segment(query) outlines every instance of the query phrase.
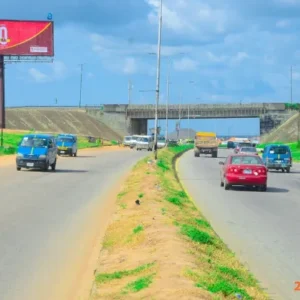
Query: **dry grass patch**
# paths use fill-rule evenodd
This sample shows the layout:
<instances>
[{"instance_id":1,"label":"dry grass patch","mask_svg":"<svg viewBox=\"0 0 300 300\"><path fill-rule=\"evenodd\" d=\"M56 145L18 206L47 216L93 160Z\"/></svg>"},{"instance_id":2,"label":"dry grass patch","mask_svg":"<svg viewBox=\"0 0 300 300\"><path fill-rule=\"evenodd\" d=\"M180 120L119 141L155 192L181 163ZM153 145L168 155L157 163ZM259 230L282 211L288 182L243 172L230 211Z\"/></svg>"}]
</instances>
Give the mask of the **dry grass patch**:
<instances>
[{"instance_id":1,"label":"dry grass patch","mask_svg":"<svg viewBox=\"0 0 300 300\"><path fill-rule=\"evenodd\" d=\"M172 163L175 154L184 149L179 148L159 150L159 159L157 163L148 158L141 161L136 165L122 190L117 197L117 209L105 236L93 287L91 293L91 299L235 299L239 295L246 299L268 299L259 287L257 282L239 262L215 233L206 219L202 216L176 179Z\"/></svg>"}]
</instances>

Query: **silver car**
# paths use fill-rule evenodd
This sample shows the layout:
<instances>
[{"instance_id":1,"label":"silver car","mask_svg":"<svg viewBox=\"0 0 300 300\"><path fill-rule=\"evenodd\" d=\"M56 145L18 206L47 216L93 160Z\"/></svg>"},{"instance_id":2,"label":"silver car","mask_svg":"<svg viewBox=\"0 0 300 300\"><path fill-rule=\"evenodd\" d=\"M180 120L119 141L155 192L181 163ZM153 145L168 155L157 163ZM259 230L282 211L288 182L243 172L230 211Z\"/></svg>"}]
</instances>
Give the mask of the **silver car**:
<instances>
[{"instance_id":1,"label":"silver car","mask_svg":"<svg viewBox=\"0 0 300 300\"><path fill-rule=\"evenodd\" d=\"M163 148L166 146L166 141L165 137L159 136L157 139L157 147L158 149Z\"/></svg>"},{"instance_id":2,"label":"silver car","mask_svg":"<svg viewBox=\"0 0 300 300\"><path fill-rule=\"evenodd\" d=\"M258 153L255 147L241 147L238 153L239 154L253 154L258 155Z\"/></svg>"},{"instance_id":3,"label":"silver car","mask_svg":"<svg viewBox=\"0 0 300 300\"><path fill-rule=\"evenodd\" d=\"M152 151L154 143L153 138L152 136L139 136L136 142L136 150L140 150L144 149L145 150Z\"/></svg>"},{"instance_id":4,"label":"silver car","mask_svg":"<svg viewBox=\"0 0 300 300\"><path fill-rule=\"evenodd\" d=\"M123 145L129 147L130 147L132 138L132 136L125 136L123 141Z\"/></svg>"},{"instance_id":5,"label":"silver car","mask_svg":"<svg viewBox=\"0 0 300 300\"><path fill-rule=\"evenodd\" d=\"M130 144L130 148L133 149L136 145L137 139L140 137L137 135L133 135L131 138Z\"/></svg>"}]
</instances>

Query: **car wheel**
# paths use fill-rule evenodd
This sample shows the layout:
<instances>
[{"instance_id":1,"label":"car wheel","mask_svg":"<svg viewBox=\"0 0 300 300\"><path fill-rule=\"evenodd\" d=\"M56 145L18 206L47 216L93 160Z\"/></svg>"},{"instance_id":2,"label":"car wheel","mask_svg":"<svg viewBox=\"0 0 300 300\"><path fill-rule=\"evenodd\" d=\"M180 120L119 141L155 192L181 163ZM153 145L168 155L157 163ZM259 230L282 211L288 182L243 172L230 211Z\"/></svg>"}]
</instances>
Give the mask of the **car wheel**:
<instances>
[{"instance_id":1,"label":"car wheel","mask_svg":"<svg viewBox=\"0 0 300 300\"><path fill-rule=\"evenodd\" d=\"M55 171L56 167L56 158L55 161L51 166L52 171Z\"/></svg>"},{"instance_id":2,"label":"car wheel","mask_svg":"<svg viewBox=\"0 0 300 300\"><path fill-rule=\"evenodd\" d=\"M286 172L289 173L290 173L290 168L288 168L290 167L286 168Z\"/></svg>"},{"instance_id":3,"label":"car wheel","mask_svg":"<svg viewBox=\"0 0 300 300\"><path fill-rule=\"evenodd\" d=\"M285 170L284 169L283 167L281 170L283 174Z\"/></svg>"},{"instance_id":4,"label":"car wheel","mask_svg":"<svg viewBox=\"0 0 300 300\"><path fill-rule=\"evenodd\" d=\"M214 151L213 153L212 151L212 156L213 158L217 158L218 154L218 152Z\"/></svg>"},{"instance_id":5,"label":"car wheel","mask_svg":"<svg viewBox=\"0 0 300 300\"><path fill-rule=\"evenodd\" d=\"M18 167L16 168L18 172L19 171L21 170L21 167Z\"/></svg>"},{"instance_id":6,"label":"car wheel","mask_svg":"<svg viewBox=\"0 0 300 300\"><path fill-rule=\"evenodd\" d=\"M221 187L224 187L224 182L221 181L220 184Z\"/></svg>"},{"instance_id":7,"label":"car wheel","mask_svg":"<svg viewBox=\"0 0 300 300\"><path fill-rule=\"evenodd\" d=\"M265 192L266 190L267 192L267 185L263 185L262 187L261 185L261 191Z\"/></svg>"},{"instance_id":8,"label":"car wheel","mask_svg":"<svg viewBox=\"0 0 300 300\"><path fill-rule=\"evenodd\" d=\"M44 171L48 171L49 167L49 161L47 161L45 167L44 166Z\"/></svg>"},{"instance_id":9,"label":"car wheel","mask_svg":"<svg viewBox=\"0 0 300 300\"><path fill-rule=\"evenodd\" d=\"M226 178L224 181L224 188L225 190L229 190L231 188L230 184L227 183Z\"/></svg>"}]
</instances>

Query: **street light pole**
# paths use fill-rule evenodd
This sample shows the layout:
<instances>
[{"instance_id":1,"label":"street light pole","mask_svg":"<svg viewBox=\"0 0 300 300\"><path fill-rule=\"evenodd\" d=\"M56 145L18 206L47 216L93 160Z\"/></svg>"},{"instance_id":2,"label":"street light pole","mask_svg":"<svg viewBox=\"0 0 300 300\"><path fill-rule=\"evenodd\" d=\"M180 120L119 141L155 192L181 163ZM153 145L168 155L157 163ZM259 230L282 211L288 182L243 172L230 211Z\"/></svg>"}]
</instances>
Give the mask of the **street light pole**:
<instances>
[{"instance_id":1,"label":"street light pole","mask_svg":"<svg viewBox=\"0 0 300 300\"><path fill-rule=\"evenodd\" d=\"M157 67L156 86L156 96L155 115L155 119L154 146L154 152L155 160L157 160L157 144L158 116L158 110L160 91L160 66L161 46L161 41L162 21L162 0L160 0L160 8L159 17L158 36L157 55Z\"/></svg>"},{"instance_id":2,"label":"street light pole","mask_svg":"<svg viewBox=\"0 0 300 300\"><path fill-rule=\"evenodd\" d=\"M290 85L291 91L290 89L291 95L290 94L291 100L291 105L293 102L293 66L291 65L290 75L290 79L291 83L290 82L291 87Z\"/></svg>"},{"instance_id":3,"label":"street light pole","mask_svg":"<svg viewBox=\"0 0 300 300\"><path fill-rule=\"evenodd\" d=\"M167 143L168 137L168 111L169 99L169 95L170 89L169 91L170 79L170 64L171 60L169 60L168 65L167 83L167 91L166 108L166 129L165 138Z\"/></svg>"},{"instance_id":4,"label":"street light pole","mask_svg":"<svg viewBox=\"0 0 300 300\"><path fill-rule=\"evenodd\" d=\"M190 140L190 105L188 105L188 137Z\"/></svg>"},{"instance_id":5,"label":"street light pole","mask_svg":"<svg viewBox=\"0 0 300 300\"><path fill-rule=\"evenodd\" d=\"M79 109L81 107L82 93L82 78L83 68L83 64L80 64L81 69L80 82L80 94L79 105Z\"/></svg>"},{"instance_id":6,"label":"street light pole","mask_svg":"<svg viewBox=\"0 0 300 300\"><path fill-rule=\"evenodd\" d=\"M128 104L131 105L131 99L132 85L130 78L128 81Z\"/></svg>"}]
</instances>

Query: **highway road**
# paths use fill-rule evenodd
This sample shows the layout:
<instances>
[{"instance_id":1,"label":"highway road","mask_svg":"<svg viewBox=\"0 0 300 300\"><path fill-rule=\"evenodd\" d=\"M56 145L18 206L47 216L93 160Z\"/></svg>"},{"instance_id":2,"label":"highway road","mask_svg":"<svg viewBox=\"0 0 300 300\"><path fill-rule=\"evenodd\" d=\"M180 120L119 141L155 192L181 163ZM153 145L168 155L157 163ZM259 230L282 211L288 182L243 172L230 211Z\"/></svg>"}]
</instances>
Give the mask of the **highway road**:
<instances>
[{"instance_id":1,"label":"highway road","mask_svg":"<svg viewBox=\"0 0 300 300\"><path fill-rule=\"evenodd\" d=\"M217 158L212 158L208 155L196 158L190 150L179 159L177 166L180 179L187 190L206 217L211 223L217 233L256 276L267 290L271 298L284 300L295 299L300 299L300 291L294 291L296 281L300 281L300 164L295 164L290 173L268 172L268 192L253 191L242 188L226 191L220 185L220 166L218 162L225 159L232 150L220 150Z\"/></svg>"},{"instance_id":2,"label":"highway road","mask_svg":"<svg viewBox=\"0 0 300 300\"><path fill-rule=\"evenodd\" d=\"M138 159L150 152L127 150L101 151L97 150L79 151L78 157L59 157L56 172L25 171L17 172L13 162L0 165L0 300L28 299L33 300L59 299L66 300L78 286L83 278L94 247L98 250L100 243L98 239L99 234L103 234L103 228L109 220L109 209L113 212L113 201L109 201L111 189L116 196L120 188L120 183L125 176Z\"/></svg>"}]
</instances>

